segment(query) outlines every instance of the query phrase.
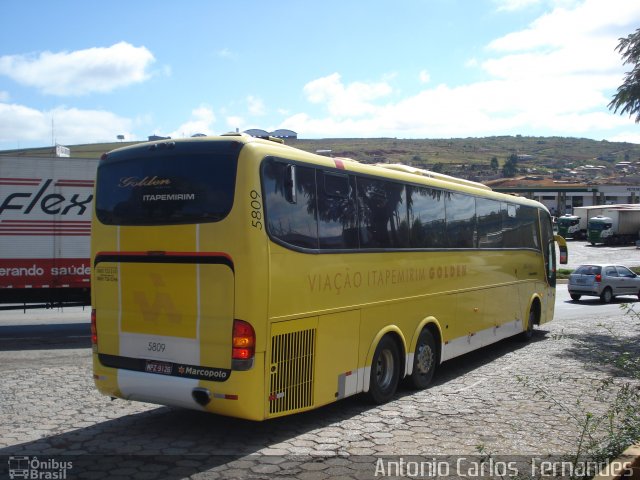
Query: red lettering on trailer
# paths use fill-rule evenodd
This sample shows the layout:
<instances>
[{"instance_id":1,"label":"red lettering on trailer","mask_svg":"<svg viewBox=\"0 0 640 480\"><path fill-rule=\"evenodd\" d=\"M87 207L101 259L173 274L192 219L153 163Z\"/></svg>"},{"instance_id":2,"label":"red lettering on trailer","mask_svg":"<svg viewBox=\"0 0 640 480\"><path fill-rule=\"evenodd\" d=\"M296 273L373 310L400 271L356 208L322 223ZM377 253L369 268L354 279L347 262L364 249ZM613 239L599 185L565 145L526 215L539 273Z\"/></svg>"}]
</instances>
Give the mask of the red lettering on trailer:
<instances>
[{"instance_id":1,"label":"red lettering on trailer","mask_svg":"<svg viewBox=\"0 0 640 480\"><path fill-rule=\"evenodd\" d=\"M0 288L50 288L58 287L85 288L89 286L90 278L90 268L89 259L77 258L54 258L39 259L0 259Z\"/></svg>"}]
</instances>

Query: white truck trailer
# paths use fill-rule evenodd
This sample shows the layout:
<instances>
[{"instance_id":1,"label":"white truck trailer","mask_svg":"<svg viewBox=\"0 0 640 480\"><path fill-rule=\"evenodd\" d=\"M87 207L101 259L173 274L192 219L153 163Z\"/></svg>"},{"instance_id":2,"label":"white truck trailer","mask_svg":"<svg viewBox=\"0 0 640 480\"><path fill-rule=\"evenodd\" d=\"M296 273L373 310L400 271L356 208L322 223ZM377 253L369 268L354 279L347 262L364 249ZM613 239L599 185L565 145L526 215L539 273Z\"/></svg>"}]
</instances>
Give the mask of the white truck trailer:
<instances>
[{"instance_id":1,"label":"white truck trailer","mask_svg":"<svg viewBox=\"0 0 640 480\"><path fill-rule=\"evenodd\" d=\"M98 159L17 157L0 156L0 303L88 303L90 290L90 231L94 181Z\"/></svg>"},{"instance_id":2,"label":"white truck trailer","mask_svg":"<svg viewBox=\"0 0 640 480\"><path fill-rule=\"evenodd\" d=\"M629 208L640 208L640 204L617 204L613 205L600 205L592 206L574 207L573 214L567 214L557 218L558 234L565 238L573 238L574 240L587 239L588 233L588 223L591 218L602 215L604 210L614 208L618 208L622 207Z\"/></svg>"},{"instance_id":3,"label":"white truck trailer","mask_svg":"<svg viewBox=\"0 0 640 480\"><path fill-rule=\"evenodd\" d=\"M639 239L640 227L640 208L618 207L605 209L602 214L591 218L588 223L588 241L593 245L599 243L603 243L607 245L624 244L630 244L634 243Z\"/></svg>"}]
</instances>

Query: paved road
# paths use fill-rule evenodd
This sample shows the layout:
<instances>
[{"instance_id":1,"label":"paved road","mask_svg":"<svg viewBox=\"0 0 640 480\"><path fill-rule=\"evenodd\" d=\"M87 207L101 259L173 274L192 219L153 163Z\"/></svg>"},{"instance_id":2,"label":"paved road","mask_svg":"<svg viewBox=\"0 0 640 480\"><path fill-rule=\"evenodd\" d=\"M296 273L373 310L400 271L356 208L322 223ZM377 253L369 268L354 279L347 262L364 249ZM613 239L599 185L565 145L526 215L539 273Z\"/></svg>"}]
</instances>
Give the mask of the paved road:
<instances>
[{"instance_id":1,"label":"paved road","mask_svg":"<svg viewBox=\"0 0 640 480\"><path fill-rule=\"evenodd\" d=\"M598 301L571 302L563 285L558 286L556 320L537 330L533 341L527 344L506 341L443 364L431 389L417 393L402 389L392 402L375 408L358 396L312 412L261 423L256 423L148 404L109 399L98 394L92 386L90 350L78 322L61 323L50 330L35 329L35 336L49 335L49 343L24 338L25 330L3 330L13 339L0 344L0 477L4 479L7 456L36 456L73 462L66 478L197 478L372 478L381 458L393 461L413 455L421 461L433 459L435 455L475 455L480 447L499 455L553 455L574 452L580 428L569 416L603 411L606 402L594 393L600 381L616 373L597 361L599 352L626 344L640 345L637 322L621 314L619 302L602 306ZM545 398L535 394L540 386L551 395ZM77 344L68 349L69 336L77 336ZM603 322L615 335L602 327Z\"/></svg>"}]
</instances>

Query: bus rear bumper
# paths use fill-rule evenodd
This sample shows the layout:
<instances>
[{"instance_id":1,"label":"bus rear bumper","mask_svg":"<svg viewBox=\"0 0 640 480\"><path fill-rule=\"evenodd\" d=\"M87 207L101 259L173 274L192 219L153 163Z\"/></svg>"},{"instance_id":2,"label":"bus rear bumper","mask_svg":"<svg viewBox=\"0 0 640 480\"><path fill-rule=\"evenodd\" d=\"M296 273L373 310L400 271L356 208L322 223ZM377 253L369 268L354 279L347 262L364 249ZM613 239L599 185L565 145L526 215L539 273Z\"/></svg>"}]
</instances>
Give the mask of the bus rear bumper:
<instances>
[{"instance_id":1,"label":"bus rear bumper","mask_svg":"<svg viewBox=\"0 0 640 480\"><path fill-rule=\"evenodd\" d=\"M104 395L123 399L191 409L252 420L265 420L264 395L259 394L264 391L264 379L261 374L264 370L264 354L256 354L254 366L250 371L234 371L226 381L222 382L184 378L152 373L105 367L94 357L94 379L97 389ZM204 401L205 396L208 401Z\"/></svg>"}]
</instances>

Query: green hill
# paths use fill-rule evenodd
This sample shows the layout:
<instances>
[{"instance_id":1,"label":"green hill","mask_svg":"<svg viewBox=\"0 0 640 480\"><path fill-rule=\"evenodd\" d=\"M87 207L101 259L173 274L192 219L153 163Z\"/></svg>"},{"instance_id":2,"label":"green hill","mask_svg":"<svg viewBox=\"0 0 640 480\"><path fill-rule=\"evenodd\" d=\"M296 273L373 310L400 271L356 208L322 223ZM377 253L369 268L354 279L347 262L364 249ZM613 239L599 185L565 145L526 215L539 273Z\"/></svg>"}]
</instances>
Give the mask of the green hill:
<instances>
[{"instance_id":1,"label":"green hill","mask_svg":"<svg viewBox=\"0 0 640 480\"><path fill-rule=\"evenodd\" d=\"M310 139L286 140L287 144L306 151L331 150L332 155L352 158L365 163L386 162L396 162L433 168L437 164L441 164L445 171L454 171L468 169L482 169L488 166L492 157L496 157L501 165L513 154L521 155L519 166L552 170L568 167L574 168L586 164L609 166L620 161L640 161L640 145L629 143L601 141L579 138L555 137L500 136L496 137L439 139L356 138ZM70 145L71 157L99 158L104 152L138 142L120 142L114 143ZM0 155L25 156L53 156L53 147L38 148L0 151Z\"/></svg>"}]
</instances>

